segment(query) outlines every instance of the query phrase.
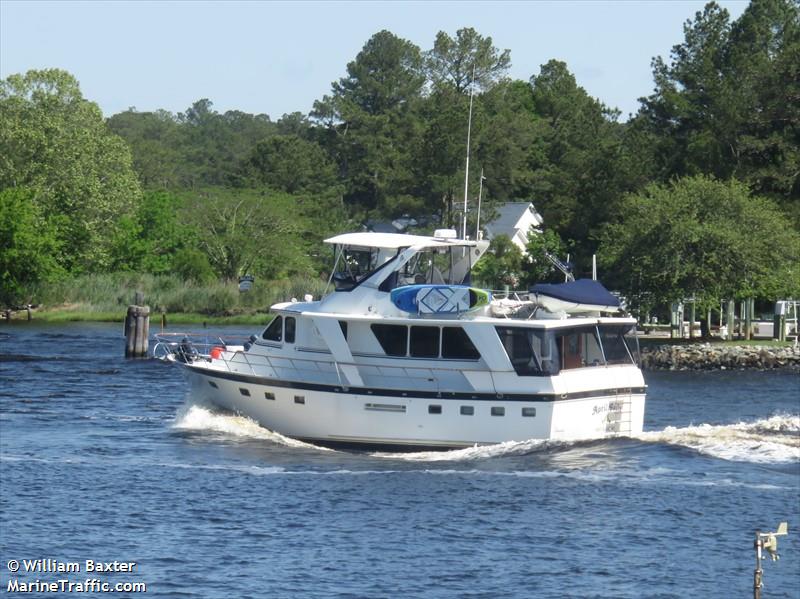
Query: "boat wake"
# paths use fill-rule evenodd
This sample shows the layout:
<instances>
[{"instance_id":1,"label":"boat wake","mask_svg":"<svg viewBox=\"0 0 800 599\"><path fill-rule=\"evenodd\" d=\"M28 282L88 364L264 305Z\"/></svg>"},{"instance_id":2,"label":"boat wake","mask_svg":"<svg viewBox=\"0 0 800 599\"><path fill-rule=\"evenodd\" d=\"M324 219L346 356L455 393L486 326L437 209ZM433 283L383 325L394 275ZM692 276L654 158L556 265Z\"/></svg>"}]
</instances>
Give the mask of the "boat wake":
<instances>
[{"instance_id":1,"label":"boat wake","mask_svg":"<svg viewBox=\"0 0 800 599\"><path fill-rule=\"evenodd\" d=\"M667 427L663 430L645 432L631 439L649 444L659 444L684 447L705 455L730 461L741 461L757 463L775 463L800 462L800 415L776 415L769 418L756 421L724 425L705 424L683 427ZM518 442L512 441L494 445L476 446L459 450L403 453L373 453L375 457L431 462L480 460L499 457L524 455L532 453L564 450L626 440L622 439L601 439L586 441L529 440Z\"/></svg>"},{"instance_id":2,"label":"boat wake","mask_svg":"<svg viewBox=\"0 0 800 599\"><path fill-rule=\"evenodd\" d=\"M718 425L704 424L681 427L667 427L662 430L644 432L631 438L586 440L580 441L536 440L512 441L491 445L476 446L455 450L412 452L376 452L368 454L374 457L417 462L466 462L539 453L557 452L635 440L646 444L682 447L723 460L766 464L800 462L800 415L787 415L783 414L751 422ZM174 430L213 433L230 438L263 440L289 447L329 451L333 450L293 439L267 429L248 417L218 411L212 407L188 401L178 412L172 426Z\"/></svg>"},{"instance_id":3,"label":"boat wake","mask_svg":"<svg viewBox=\"0 0 800 599\"><path fill-rule=\"evenodd\" d=\"M215 408L197 403L189 400L180 408L172 425L173 429L181 431L211 432L227 437L243 439L259 439L290 447L299 448L316 449L322 451L331 451L331 450L286 437L263 427L253 420L244 416L216 411Z\"/></svg>"},{"instance_id":4,"label":"boat wake","mask_svg":"<svg viewBox=\"0 0 800 599\"><path fill-rule=\"evenodd\" d=\"M650 443L660 443L681 446L696 450L702 454L731 461L742 461L758 463L800 462L800 415L776 415L769 418L756 421L724 425L712 425L706 424L684 427L667 427L661 431L649 431L636 436L638 440Z\"/></svg>"}]
</instances>

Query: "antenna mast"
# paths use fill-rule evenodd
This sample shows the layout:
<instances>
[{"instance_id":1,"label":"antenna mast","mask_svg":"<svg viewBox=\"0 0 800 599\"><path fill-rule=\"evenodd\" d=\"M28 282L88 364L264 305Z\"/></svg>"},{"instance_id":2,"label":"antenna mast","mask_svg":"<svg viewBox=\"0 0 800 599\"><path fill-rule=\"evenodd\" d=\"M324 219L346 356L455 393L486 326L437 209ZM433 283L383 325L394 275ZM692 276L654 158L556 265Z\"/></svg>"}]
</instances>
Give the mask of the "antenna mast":
<instances>
[{"instance_id":1,"label":"antenna mast","mask_svg":"<svg viewBox=\"0 0 800 599\"><path fill-rule=\"evenodd\" d=\"M469 172L470 150L471 124L474 89L475 65L473 62L472 76L470 83L470 98L468 124L467 148L466 155L465 177L464 192L463 220L462 227L462 238L466 240L467 234L467 218L468 196L468 184Z\"/></svg>"},{"instance_id":2,"label":"antenna mast","mask_svg":"<svg viewBox=\"0 0 800 599\"><path fill-rule=\"evenodd\" d=\"M483 168L481 168L480 182L479 191L477 212L476 223L476 231L475 240L480 240L480 220L481 204L483 183L485 179L483 172Z\"/></svg>"}]
</instances>

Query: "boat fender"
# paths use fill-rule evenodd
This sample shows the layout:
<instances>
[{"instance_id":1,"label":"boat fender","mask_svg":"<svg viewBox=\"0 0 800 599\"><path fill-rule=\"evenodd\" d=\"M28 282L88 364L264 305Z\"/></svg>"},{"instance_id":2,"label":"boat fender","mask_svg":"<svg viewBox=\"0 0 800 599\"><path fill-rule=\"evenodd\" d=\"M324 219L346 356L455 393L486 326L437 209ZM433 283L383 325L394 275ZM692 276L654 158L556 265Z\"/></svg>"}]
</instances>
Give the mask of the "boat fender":
<instances>
[{"instance_id":1,"label":"boat fender","mask_svg":"<svg viewBox=\"0 0 800 599\"><path fill-rule=\"evenodd\" d=\"M215 359L219 359L221 355L224 350L224 348L219 346L216 346L211 349L210 356L212 360Z\"/></svg>"}]
</instances>

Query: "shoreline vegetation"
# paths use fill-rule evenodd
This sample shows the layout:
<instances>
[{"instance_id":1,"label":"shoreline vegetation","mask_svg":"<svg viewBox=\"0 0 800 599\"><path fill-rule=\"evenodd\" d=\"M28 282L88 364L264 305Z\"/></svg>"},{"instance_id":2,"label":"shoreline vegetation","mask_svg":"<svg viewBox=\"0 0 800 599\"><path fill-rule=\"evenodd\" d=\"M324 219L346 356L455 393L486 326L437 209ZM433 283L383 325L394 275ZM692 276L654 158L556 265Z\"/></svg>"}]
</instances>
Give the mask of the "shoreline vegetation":
<instances>
[{"instance_id":1,"label":"shoreline vegetation","mask_svg":"<svg viewBox=\"0 0 800 599\"><path fill-rule=\"evenodd\" d=\"M82 276L38 286L33 295L39 302L32 310L32 320L43 322L123 322L128 306L134 304L135 293L140 290L144 296L144 304L151 308L151 327L160 328L162 314L165 315L167 327L176 324L264 324L270 320L269 309L273 304L294 299L301 301L307 293L319 300L328 284L326 280L310 277L298 277L275 281L255 280L249 292L239 292L237 282L214 282L202 283L184 280L177 276L128 273L109 273ZM27 320L27 312L24 308L13 313L12 320Z\"/></svg>"}]
</instances>

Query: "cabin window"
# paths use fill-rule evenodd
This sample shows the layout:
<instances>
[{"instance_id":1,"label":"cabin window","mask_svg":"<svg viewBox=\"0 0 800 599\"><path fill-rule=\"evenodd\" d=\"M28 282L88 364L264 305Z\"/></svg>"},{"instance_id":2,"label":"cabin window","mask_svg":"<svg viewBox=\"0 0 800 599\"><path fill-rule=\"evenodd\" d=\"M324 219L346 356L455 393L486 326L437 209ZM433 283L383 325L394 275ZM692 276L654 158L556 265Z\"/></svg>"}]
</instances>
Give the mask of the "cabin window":
<instances>
[{"instance_id":1,"label":"cabin window","mask_svg":"<svg viewBox=\"0 0 800 599\"><path fill-rule=\"evenodd\" d=\"M517 374L521 376L546 376L557 374L560 366L558 348L554 342L554 337L543 330L525 327L496 327L497 334Z\"/></svg>"},{"instance_id":2,"label":"cabin window","mask_svg":"<svg viewBox=\"0 0 800 599\"><path fill-rule=\"evenodd\" d=\"M536 415L536 408L534 407L523 407L521 411L522 416L525 417L535 417Z\"/></svg>"},{"instance_id":3,"label":"cabin window","mask_svg":"<svg viewBox=\"0 0 800 599\"><path fill-rule=\"evenodd\" d=\"M387 356L406 356L407 350L408 327L402 325L372 324L370 328Z\"/></svg>"},{"instance_id":4,"label":"cabin window","mask_svg":"<svg viewBox=\"0 0 800 599\"><path fill-rule=\"evenodd\" d=\"M295 343L296 325L296 319L293 317L285 317L285 341L288 343Z\"/></svg>"},{"instance_id":5,"label":"cabin window","mask_svg":"<svg viewBox=\"0 0 800 599\"><path fill-rule=\"evenodd\" d=\"M491 408L491 416L504 416L505 414L505 407L499 406L494 406L492 407Z\"/></svg>"},{"instance_id":6,"label":"cabin window","mask_svg":"<svg viewBox=\"0 0 800 599\"><path fill-rule=\"evenodd\" d=\"M340 328L345 339L346 341L348 337L348 323L345 321L338 321L339 323Z\"/></svg>"},{"instance_id":7,"label":"cabin window","mask_svg":"<svg viewBox=\"0 0 800 599\"><path fill-rule=\"evenodd\" d=\"M275 400L275 396L274 393L269 392L265 392L264 395L266 400Z\"/></svg>"},{"instance_id":8,"label":"cabin window","mask_svg":"<svg viewBox=\"0 0 800 599\"><path fill-rule=\"evenodd\" d=\"M474 408L475 407L471 406L462 405L461 407L460 405L460 414L470 416L474 415Z\"/></svg>"},{"instance_id":9,"label":"cabin window","mask_svg":"<svg viewBox=\"0 0 800 599\"><path fill-rule=\"evenodd\" d=\"M634 328L628 325L621 326L617 325L599 325L600 340L605 358L607 364L632 364L635 350L628 346L627 334L634 332Z\"/></svg>"},{"instance_id":10,"label":"cabin window","mask_svg":"<svg viewBox=\"0 0 800 599\"><path fill-rule=\"evenodd\" d=\"M294 398L294 403L297 404L305 404L305 397L303 396L295 395Z\"/></svg>"},{"instance_id":11,"label":"cabin window","mask_svg":"<svg viewBox=\"0 0 800 599\"><path fill-rule=\"evenodd\" d=\"M458 359L473 360L480 359L480 354L464 330L459 327L442 327L442 357L449 359Z\"/></svg>"},{"instance_id":12,"label":"cabin window","mask_svg":"<svg viewBox=\"0 0 800 599\"><path fill-rule=\"evenodd\" d=\"M262 339L273 341L282 341L283 317L278 314L272 321L268 327L267 327L262 335Z\"/></svg>"},{"instance_id":13,"label":"cabin window","mask_svg":"<svg viewBox=\"0 0 800 599\"><path fill-rule=\"evenodd\" d=\"M208 384L213 388L218 388L218 385L213 381L208 381Z\"/></svg>"},{"instance_id":14,"label":"cabin window","mask_svg":"<svg viewBox=\"0 0 800 599\"><path fill-rule=\"evenodd\" d=\"M442 413L442 406L440 405L429 405L428 408L428 413L431 414L437 414L437 415Z\"/></svg>"},{"instance_id":15,"label":"cabin window","mask_svg":"<svg viewBox=\"0 0 800 599\"><path fill-rule=\"evenodd\" d=\"M410 355L413 357L438 358L439 354L440 331L439 327L425 326L411 326L410 347Z\"/></svg>"},{"instance_id":16,"label":"cabin window","mask_svg":"<svg viewBox=\"0 0 800 599\"><path fill-rule=\"evenodd\" d=\"M560 329L555 331L556 344L561 354L561 369L565 370L591 366L605 365L597 334L596 326L565 329Z\"/></svg>"},{"instance_id":17,"label":"cabin window","mask_svg":"<svg viewBox=\"0 0 800 599\"><path fill-rule=\"evenodd\" d=\"M249 397L251 395L249 390L246 388L239 388L240 393L241 395Z\"/></svg>"}]
</instances>

